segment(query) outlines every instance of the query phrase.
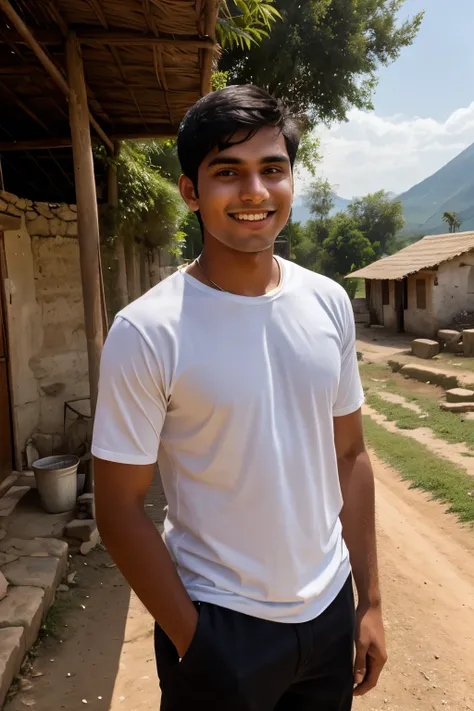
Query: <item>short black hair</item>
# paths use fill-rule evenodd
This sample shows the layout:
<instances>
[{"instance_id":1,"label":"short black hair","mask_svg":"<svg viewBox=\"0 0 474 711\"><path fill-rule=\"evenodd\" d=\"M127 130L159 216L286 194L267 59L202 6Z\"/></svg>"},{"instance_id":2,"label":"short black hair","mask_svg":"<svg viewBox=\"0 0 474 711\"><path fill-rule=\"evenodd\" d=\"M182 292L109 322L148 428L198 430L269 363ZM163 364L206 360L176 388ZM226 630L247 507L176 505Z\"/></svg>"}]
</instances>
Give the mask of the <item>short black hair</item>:
<instances>
[{"instance_id":1,"label":"short black hair","mask_svg":"<svg viewBox=\"0 0 474 711\"><path fill-rule=\"evenodd\" d=\"M266 91L253 85L233 85L208 94L199 100L186 114L179 128L177 141L178 155L182 171L193 183L196 190L199 167L207 155L216 147L221 151L233 144L232 138L239 131L248 131L242 142L251 139L261 128L274 126L279 128L284 137L292 168L295 161L301 135L301 128L298 121L290 113L282 101L274 97Z\"/></svg>"}]
</instances>

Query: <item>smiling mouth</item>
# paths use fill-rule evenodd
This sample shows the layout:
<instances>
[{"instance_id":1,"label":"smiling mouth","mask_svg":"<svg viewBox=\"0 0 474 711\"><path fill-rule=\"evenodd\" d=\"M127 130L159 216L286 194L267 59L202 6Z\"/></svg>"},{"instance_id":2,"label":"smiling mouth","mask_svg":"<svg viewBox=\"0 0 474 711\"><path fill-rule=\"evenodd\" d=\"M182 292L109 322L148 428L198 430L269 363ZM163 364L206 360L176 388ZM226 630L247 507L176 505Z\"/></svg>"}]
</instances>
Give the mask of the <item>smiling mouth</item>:
<instances>
[{"instance_id":1,"label":"smiling mouth","mask_svg":"<svg viewBox=\"0 0 474 711\"><path fill-rule=\"evenodd\" d=\"M247 221L256 222L265 220L269 216L273 215L276 212L273 210L271 211L266 211L251 213L229 213L229 216L238 221Z\"/></svg>"}]
</instances>

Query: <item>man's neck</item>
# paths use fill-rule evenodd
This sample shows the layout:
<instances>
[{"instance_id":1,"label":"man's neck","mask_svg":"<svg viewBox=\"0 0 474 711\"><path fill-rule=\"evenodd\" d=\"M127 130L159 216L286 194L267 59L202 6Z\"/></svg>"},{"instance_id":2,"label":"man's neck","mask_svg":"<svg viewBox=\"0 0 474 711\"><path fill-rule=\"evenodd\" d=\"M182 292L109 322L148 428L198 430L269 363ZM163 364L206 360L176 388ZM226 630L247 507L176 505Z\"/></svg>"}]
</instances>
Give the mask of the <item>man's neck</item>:
<instances>
[{"instance_id":1,"label":"man's neck","mask_svg":"<svg viewBox=\"0 0 474 711\"><path fill-rule=\"evenodd\" d=\"M226 292L244 296L253 297L260 296L277 288L280 281L280 266L273 256L273 248L257 253L245 253L232 250L222 245L217 246L205 244L199 262L199 266L194 262L188 267L187 272L195 278L213 288L219 287L219 289Z\"/></svg>"}]
</instances>

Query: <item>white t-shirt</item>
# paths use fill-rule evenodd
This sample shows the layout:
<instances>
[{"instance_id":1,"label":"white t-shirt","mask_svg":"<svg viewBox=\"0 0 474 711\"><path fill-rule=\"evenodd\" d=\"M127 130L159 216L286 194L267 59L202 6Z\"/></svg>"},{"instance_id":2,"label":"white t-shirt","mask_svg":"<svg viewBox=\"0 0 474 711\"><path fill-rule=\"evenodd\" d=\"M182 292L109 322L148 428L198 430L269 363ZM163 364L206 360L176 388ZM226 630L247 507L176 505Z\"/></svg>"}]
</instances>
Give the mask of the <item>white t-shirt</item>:
<instances>
[{"instance_id":1,"label":"white t-shirt","mask_svg":"<svg viewBox=\"0 0 474 711\"><path fill-rule=\"evenodd\" d=\"M121 311L110 330L103 352L92 452L97 457L122 464L145 465L158 461L168 505L164 539L191 599L217 604L257 617L285 622L305 622L319 615L336 597L350 573L348 553L342 538L339 516L342 504L333 436L333 417L344 416L359 409L363 401L355 348L355 331L351 303L343 288L333 281L281 259L282 279L279 289L257 298L234 295L210 288L183 271L175 273Z\"/></svg>"}]
</instances>

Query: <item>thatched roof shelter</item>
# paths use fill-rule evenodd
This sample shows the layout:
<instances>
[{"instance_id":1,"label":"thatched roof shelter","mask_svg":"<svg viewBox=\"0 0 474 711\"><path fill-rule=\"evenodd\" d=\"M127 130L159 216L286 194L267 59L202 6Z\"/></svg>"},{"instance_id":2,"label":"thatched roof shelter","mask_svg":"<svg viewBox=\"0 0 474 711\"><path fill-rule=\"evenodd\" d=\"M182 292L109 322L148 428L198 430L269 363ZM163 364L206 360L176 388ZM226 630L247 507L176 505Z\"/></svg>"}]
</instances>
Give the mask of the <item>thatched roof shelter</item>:
<instances>
[{"instance_id":1,"label":"thatched roof shelter","mask_svg":"<svg viewBox=\"0 0 474 711\"><path fill-rule=\"evenodd\" d=\"M96 189L91 141L100 139L112 154L121 139L172 136L187 109L210 89L212 67L217 48L214 37L218 0L0 0L0 186L23 197L39 200L77 202L79 250L89 367L91 413L95 408L101 349L107 327L101 285L100 245ZM109 204L117 204L116 175L110 166Z\"/></svg>"},{"instance_id":2,"label":"thatched roof shelter","mask_svg":"<svg viewBox=\"0 0 474 711\"><path fill-rule=\"evenodd\" d=\"M61 200L61 192L73 187L73 175L70 150L71 138L65 85L61 85L61 77L67 87L66 39L73 31L81 45L93 140L106 136L110 143L124 138L146 138L175 135L178 125L187 109L210 89L212 62L217 53L214 35L217 7L217 0L0 0L0 145L6 189L19 194L19 183L38 199ZM8 12L9 6L19 16L51 64L48 71L35 49L11 21ZM63 199L72 199L68 193Z\"/></svg>"}]
</instances>

